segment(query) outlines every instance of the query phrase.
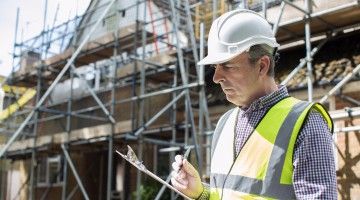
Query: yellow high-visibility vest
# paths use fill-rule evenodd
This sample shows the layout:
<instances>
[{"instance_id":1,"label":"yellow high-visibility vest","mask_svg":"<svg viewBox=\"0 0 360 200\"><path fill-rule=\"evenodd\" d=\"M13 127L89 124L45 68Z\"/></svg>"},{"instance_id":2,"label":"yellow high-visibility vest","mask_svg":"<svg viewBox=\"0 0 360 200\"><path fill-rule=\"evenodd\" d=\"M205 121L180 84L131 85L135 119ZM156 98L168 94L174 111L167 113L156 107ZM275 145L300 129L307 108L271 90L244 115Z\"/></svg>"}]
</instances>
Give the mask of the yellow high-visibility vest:
<instances>
[{"instance_id":1,"label":"yellow high-visibility vest","mask_svg":"<svg viewBox=\"0 0 360 200\"><path fill-rule=\"evenodd\" d=\"M251 134L238 155L236 155L235 148L235 133L237 117L240 108L235 108L224 115L219 121L213 137L210 184L210 200L261 199L295 199L295 195L292 178L293 172L293 153L296 140L299 133L310 110L315 109L322 114L330 129L333 133L333 123L329 115L325 109L321 104L301 101L292 97L288 97L283 99L270 108Z\"/></svg>"}]
</instances>

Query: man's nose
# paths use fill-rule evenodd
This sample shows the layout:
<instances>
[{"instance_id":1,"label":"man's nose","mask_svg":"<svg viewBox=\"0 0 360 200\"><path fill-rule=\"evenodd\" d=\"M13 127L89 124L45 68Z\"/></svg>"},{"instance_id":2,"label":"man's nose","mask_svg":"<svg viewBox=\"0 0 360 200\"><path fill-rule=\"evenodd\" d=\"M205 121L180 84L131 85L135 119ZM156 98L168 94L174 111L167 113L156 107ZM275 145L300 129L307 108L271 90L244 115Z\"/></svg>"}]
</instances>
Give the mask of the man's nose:
<instances>
[{"instance_id":1,"label":"man's nose","mask_svg":"<svg viewBox=\"0 0 360 200\"><path fill-rule=\"evenodd\" d=\"M215 71L213 77L213 82L215 82L216 84L220 84L219 83L224 81L225 80L224 77L223 72L221 68L221 66L217 66L215 69Z\"/></svg>"}]
</instances>

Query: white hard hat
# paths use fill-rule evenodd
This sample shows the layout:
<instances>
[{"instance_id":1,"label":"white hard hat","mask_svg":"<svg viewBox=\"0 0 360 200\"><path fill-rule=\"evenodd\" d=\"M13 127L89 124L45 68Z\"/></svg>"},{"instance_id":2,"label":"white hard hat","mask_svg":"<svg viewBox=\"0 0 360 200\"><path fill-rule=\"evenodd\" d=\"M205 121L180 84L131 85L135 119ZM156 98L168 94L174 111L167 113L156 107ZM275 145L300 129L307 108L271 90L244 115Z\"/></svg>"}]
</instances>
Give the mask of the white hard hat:
<instances>
[{"instance_id":1,"label":"white hard hat","mask_svg":"<svg viewBox=\"0 0 360 200\"><path fill-rule=\"evenodd\" d=\"M252 46L259 44L266 44L269 46L274 48L279 46L275 38L270 25L262 16L255 12L245 9L238 9L226 13L222 15L213 22L209 32L208 41L208 55L197 63L198 65L217 64L223 63L228 61L247 50Z\"/></svg>"}]
</instances>

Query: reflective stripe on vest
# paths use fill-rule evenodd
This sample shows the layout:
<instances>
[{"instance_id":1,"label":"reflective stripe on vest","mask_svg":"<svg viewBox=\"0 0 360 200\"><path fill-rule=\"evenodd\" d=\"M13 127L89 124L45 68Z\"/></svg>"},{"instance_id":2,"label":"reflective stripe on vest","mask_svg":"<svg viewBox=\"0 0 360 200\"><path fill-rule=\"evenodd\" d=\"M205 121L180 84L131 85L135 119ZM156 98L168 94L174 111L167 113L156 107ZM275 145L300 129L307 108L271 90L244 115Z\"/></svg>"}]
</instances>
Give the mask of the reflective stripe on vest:
<instances>
[{"instance_id":1,"label":"reflective stripe on vest","mask_svg":"<svg viewBox=\"0 0 360 200\"><path fill-rule=\"evenodd\" d=\"M293 165L292 161L294 148L297 136L311 108L313 108L320 112L328 123L330 130L333 130L332 121L325 109L319 104L312 104L289 97L280 101L271 108L268 111L256 127L242 148L238 156L235 156L235 145L234 141L235 135L236 121L239 109L237 108L233 109L231 113L221 119L218 124L214 134L212 147L211 176L210 184L211 190L210 199L250 199L295 199L295 194L292 183ZM221 130L217 130L220 126Z\"/></svg>"}]
</instances>

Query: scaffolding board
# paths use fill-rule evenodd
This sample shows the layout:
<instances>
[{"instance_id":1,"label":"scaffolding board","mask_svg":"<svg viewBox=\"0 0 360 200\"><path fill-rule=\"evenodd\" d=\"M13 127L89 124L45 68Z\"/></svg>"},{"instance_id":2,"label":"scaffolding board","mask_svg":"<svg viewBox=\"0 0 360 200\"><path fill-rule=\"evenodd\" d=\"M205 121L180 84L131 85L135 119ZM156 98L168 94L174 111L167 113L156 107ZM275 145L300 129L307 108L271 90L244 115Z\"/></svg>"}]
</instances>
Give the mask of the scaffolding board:
<instances>
[{"instance_id":1,"label":"scaffolding board","mask_svg":"<svg viewBox=\"0 0 360 200\"><path fill-rule=\"evenodd\" d=\"M142 29L140 27L138 32L136 29L136 25L131 25L126 27L118 29L118 33L112 32L106 34L96 39L90 41L85 44L74 63L76 67L87 65L103 59L109 58L113 56L113 49L117 47L123 52L129 52L134 50L134 48L141 47L141 43L139 41L136 46L133 39L136 37L141 38ZM31 66L25 66L32 69L28 73L24 74L15 74L12 78L11 85L19 86L30 87L36 86L37 74L37 67L41 65L46 67L42 73L42 78L46 81L50 81L55 79L58 73L65 65L74 52L76 48L72 47L67 49L62 53L51 57L47 59L42 63L40 61L35 63ZM146 44L153 42L152 34L150 32L146 32Z\"/></svg>"},{"instance_id":2,"label":"scaffolding board","mask_svg":"<svg viewBox=\"0 0 360 200\"><path fill-rule=\"evenodd\" d=\"M331 30L339 29L343 28L344 29L355 27L359 28L360 24L360 11L358 1L350 0L342 0L340 1L315 1L315 6L317 3L317 7L313 7L313 11L310 15L310 24L311 34L314 36L321 34L327 33ZM305 14L297 9L288 5L285 6L285 11L281 19L278 32L276 36L278 42L282 44L291 42L299 40L305 37L305 33L304 29L306 20ZM267 19L274 24L280 12L280 7L278 6L267 10ZM303 1L294 1L294 4L301 8L303 7Z\"/></svg>"}]
</instances>

